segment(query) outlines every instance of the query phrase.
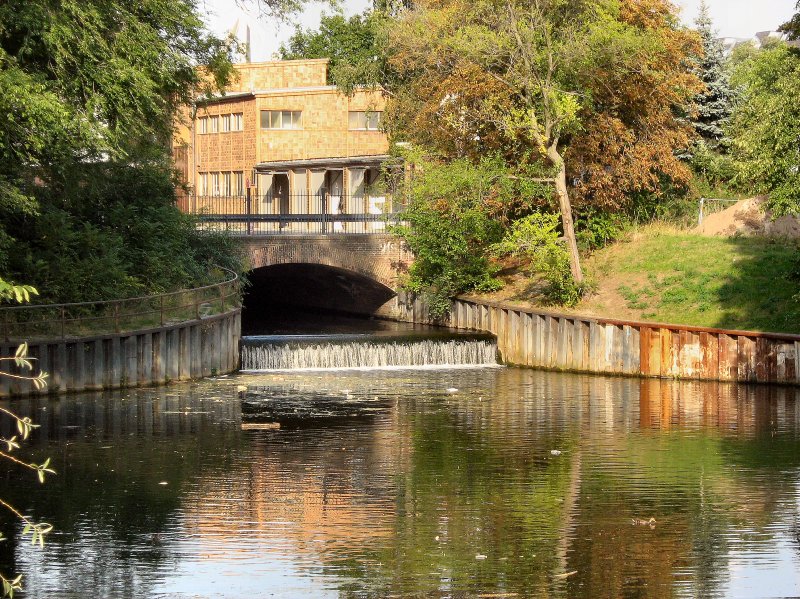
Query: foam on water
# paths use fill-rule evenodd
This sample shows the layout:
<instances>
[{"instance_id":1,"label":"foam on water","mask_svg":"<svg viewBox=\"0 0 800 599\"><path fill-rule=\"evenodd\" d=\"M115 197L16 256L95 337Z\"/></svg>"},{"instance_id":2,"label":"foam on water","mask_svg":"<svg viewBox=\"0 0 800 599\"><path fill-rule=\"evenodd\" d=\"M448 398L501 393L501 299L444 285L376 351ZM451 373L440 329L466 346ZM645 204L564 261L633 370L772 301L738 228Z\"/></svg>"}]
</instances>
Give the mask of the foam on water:
<instances>
[{"instance_id":1,"label":"foam on water","mask_svg":"<svg viewBox=\"0 0 800 599\"><path fill-rule=\"evenodd\" d=\"M243 337L241 351L242 371L266 371L285 370L419 368L497 366L497 345L493 338L482 335L473 337L469 336L418 338L405 336L396 338L356 335L340 335L327 338L294 336Z\"/></svg>"}]
</instances>

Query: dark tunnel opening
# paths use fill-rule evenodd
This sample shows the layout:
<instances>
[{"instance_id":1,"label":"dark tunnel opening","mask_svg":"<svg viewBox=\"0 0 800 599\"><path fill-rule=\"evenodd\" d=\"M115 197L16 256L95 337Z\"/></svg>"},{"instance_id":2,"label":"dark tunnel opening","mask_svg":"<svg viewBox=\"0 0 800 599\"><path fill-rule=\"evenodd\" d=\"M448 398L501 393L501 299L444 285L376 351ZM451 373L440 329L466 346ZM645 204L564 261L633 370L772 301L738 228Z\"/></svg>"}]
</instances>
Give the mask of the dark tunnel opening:
<instances>
[{"instance_id":1,"label":"dark tunnel opening","mask_svg":"<svg viewBox=\"0 0 800 599\"><path fill-rule=\"evenodd\" d=\"M393 290L366 276L340 268L313 264L284 264L257 268L248 274L250 284L244 295L242 315L242 331L243 335L276 334L331 333L381 330L384 325L374 318L377 311L396 294Z\"/></svg>"}]
</instances>

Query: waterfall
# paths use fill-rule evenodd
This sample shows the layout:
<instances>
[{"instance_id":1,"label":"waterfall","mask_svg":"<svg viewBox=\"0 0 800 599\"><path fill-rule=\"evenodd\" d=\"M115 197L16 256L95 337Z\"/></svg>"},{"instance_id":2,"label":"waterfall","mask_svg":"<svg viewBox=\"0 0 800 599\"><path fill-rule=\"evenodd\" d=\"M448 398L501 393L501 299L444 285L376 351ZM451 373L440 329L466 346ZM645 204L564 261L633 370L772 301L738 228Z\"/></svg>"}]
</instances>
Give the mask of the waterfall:
<instances>
[{"instance_id":1,"label":"waterfall","mask_svg":"<svg viewBox=\"0 0 800 599\"><path fill-rule=\"evenodd\" d=\"M455 335L407 336L352 335L308 336L265 336L243 337L241 349L242 370L248 371L314 369L434 367L462 367L489 366L497 364L497 345L494 337L483 334L467 335Z\"/></svg>"}]
</instances>

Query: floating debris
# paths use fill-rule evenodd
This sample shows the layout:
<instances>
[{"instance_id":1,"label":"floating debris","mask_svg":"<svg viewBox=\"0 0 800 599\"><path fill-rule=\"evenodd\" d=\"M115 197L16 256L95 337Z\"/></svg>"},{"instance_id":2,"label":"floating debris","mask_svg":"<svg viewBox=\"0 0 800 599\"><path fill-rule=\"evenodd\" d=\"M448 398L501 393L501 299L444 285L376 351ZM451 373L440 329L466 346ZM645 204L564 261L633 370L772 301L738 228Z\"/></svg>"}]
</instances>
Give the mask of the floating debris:
<instances>
[{"instance_id":1,"label":"floating debris","mask_svg":"<svg viewBox=\"0 0 800 599\"><path fill-rule=\"evenodd\" d=\"M454 388L450 387L452 388L447 388L446 391L448 393L455 393L459 391L457 388Z\"/></svg>"},{"instance_id":2,"label":"floating debris","mask_svg":"<svg viewBox=\"0 0 800 599\"><path fill-rule=\"evenodd\" d=\"M487 556L482 554L477 554L475 557L476 560L483 560L487 558Z\"/></svg>"},{"instance_id":3,"label":"floating debris","mask_svg":"<svg viewBox=\"0 0 800 599\"><path fill-rule=\"evenodd\" d=\"M271 430L280 429L280 422L241 422L241 430Z\"/></svg>"},{"instance_id":4,"label":"floating debris","mask_svg":"<svg viewBox=\"0 0 800 599\"><path fill-rule=\"evenodd\" d=\"M164 486L169 484L168 483L167 481L166 481L162 481L157 484Z\"/></svg>"},{"instance_id":5,"label":"floating debris","mask_svg":"<svg viewBox=\"0 0 800 599\"><path fill-rule=\"evenodd\" d=\"M562 455L562 451L553 449L555 450L550 450L550 454L554 456L558 456Z\"/></svg>"},{"instance_id":6,"label":"floating debris","mask_svg":"<svg viewBox=\"0 0 800 599\"><path fill-rule=\"evenodd\" d=\"M558 574L553 577L556 579L562 579L567 578L576 574L577 570L573 571L571 571L566 573Z\"/></svg>"},{"instance_id":7,"label":"floating debris","mask_svg":"<svg viewBox=\"0 0 800 599\"><path fill-rule=\"evenodd\" d=\"M648 526L651 528L655 528L656 522L655 518L652 517L647 520L636 518L632 518L632 524L635 526Z\"/></svg>"}]
</instances>

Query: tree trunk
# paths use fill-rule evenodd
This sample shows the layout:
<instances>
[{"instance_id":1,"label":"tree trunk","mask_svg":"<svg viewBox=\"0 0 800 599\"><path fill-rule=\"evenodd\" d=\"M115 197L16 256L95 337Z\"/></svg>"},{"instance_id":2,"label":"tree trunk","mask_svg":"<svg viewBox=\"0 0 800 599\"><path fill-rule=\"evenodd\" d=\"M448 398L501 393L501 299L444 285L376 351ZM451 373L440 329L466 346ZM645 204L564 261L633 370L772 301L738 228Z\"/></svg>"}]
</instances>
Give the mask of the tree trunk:
<instances>
[{"instance_id":1,"label":"tree trunk","mask_svg":"<svg viewBox=\"0 0 800 599\"><path fill-rule=\"evenodd\" d=\"M566 179L566 170L564 161L557 149L556 144L552 144L547 150L547 155L552 164L558 168L558 172L555 179L555 186L558 197L564 232L567 242L570 259L571 272L576 284L581 285L583 282L583 275L581 267L574 227L571 208L571 204L568 193Z\"/></svg>"}]
</instances>

